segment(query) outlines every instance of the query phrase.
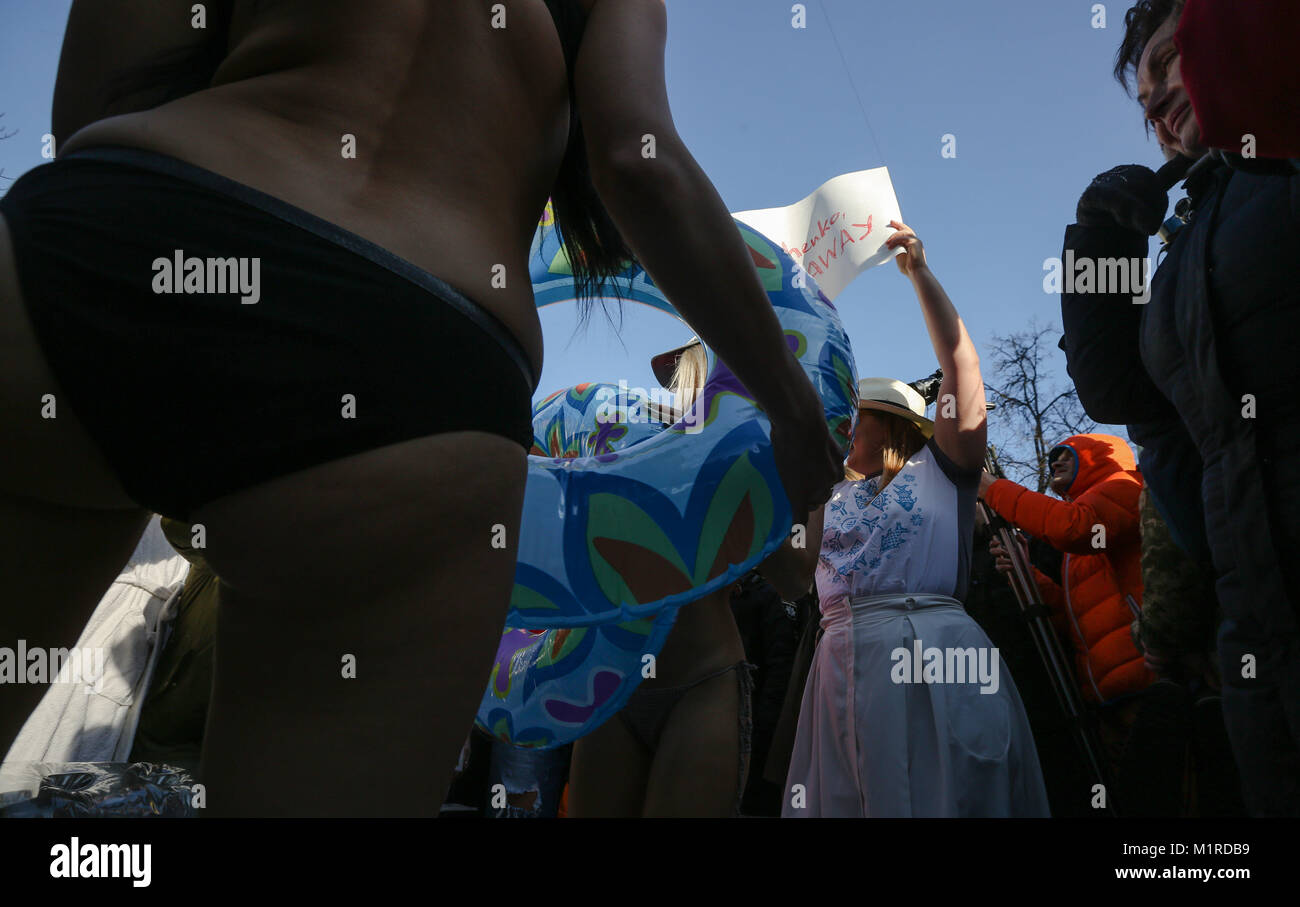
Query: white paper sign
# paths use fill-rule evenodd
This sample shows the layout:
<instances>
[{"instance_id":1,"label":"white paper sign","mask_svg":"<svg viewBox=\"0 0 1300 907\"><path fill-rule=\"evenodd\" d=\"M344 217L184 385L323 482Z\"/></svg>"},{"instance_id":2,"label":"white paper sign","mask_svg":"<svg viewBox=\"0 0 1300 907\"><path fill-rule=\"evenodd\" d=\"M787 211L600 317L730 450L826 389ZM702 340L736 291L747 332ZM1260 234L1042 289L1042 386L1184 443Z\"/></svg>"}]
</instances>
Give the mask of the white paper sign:
<instances>
[{"instance_id":1,"label":"white paper sign","mask_svg":"<svg viewBox=\"0 0 1300 907\"><path fill-rule=\"evenodd\" d=\"M833 300L862 271L889 261L896 254L884 247L885 240L894 232L888 225L890 221L902 219L887 167L845 174L829 180L803 200L787 207L742 212L732 215L776 242L815 279L822 290Z\"/></svg>"}]
</instances>

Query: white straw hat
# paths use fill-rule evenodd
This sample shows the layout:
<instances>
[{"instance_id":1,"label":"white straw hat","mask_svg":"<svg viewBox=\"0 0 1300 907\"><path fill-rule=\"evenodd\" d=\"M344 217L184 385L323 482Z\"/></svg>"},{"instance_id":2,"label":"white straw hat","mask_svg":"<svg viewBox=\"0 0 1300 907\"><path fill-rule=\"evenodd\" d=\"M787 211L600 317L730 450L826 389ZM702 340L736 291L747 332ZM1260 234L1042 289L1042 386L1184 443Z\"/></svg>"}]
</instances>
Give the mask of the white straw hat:
<instances>
[{"instance_id":1,"label":"white straw hat","mask_svg":"<svg viewBox=\"0 0 1300 907\"><path fill-rule=\"evenodd\" d=\"M926 403L923 397L911 386L899 380L887 378L864 378L859 381L858 389L859 397L858 408L882 411L901 416L915 423L927 438L933 436L934 422L925 416Z\"/></svg>"}]
</instances>

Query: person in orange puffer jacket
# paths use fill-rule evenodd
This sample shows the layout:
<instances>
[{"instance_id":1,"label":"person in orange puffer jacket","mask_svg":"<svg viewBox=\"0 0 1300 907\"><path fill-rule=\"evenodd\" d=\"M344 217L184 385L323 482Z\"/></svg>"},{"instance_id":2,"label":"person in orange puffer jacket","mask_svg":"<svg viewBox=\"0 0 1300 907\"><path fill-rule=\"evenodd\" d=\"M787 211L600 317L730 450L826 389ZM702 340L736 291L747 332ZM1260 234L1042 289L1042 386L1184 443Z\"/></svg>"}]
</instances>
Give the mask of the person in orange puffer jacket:
<instances>
[{"instance_id":1,"label":"person in orange puffer jacket","mask_svg":"<svg viewBox=\"0 0 1300 907\"><path fill-rule=\"evenodd\" d=\"M1014 525L1066 554L1062 570L1064 589L1040 572L1034 571L1044 602L1052 608L1056 625L1073 641L1076 654L1076 675L1085 699L1099 704L1146 688L1154 679L1132 637L1131 624L1140 612L1142 590L1139 498L1143 484L1130 448L1122 439L1107 434L1074 435L1052 449L1048 457L1052 467L1051 488L1063 499L1059 501L1009 481L984 474L979 494L991 508Z\"/></svg>"},{"instance_id":2,"label":"person in orange puffer jacket","mask_svg":"<svg viewBox=\"0 0 1300 907\"><path fill-rule=\"evenodd\" d=\"M1033 570L1044 602L1052 608L1055 625L1072 641L1076 652L1076 678L1085 700L1095 703L1099 734L1116 788L1116 801L1122 815L1177 816L1185 807L1180 776L1185 733L1170 720L1169 683L1158 684L1132 637L1131 624L1141 609L1142 589L1139 498L1144 485L1128 443L1117 437L1100 434L1074 435L1050 450L1051 488L1063 499L1058 500L984 473L979 494L991 508L1014 525L1063 552L1063 588L1037 570ZM990 549L999 559L999 570L1007 571L1011 564L995 539Z\"/></svg>"}]
</instances>

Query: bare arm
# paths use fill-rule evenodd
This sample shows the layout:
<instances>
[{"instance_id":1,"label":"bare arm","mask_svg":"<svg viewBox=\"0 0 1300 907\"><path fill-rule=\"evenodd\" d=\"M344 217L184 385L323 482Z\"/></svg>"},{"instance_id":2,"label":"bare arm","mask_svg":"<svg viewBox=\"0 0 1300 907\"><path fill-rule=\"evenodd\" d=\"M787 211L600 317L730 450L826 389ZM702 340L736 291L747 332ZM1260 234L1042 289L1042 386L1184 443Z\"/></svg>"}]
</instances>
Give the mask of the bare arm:
<instances>
[{"instance_id":1,"label":"bare arm","mask_svg":"<svg viewBox=\"0 0 1300 907\"><path fill-rule=\"evenodd\" d=\"M838 453L826 427L821 402L790 351L738 230L718 193L678 136L671 115L663 76L667 23L663 0L595 0L575 67L575 94L583 125L593 181L614 221L650 275L694 329L740 379L771 418L777 463L796 514L821 504L841 472Z\"/></svg>"},{"instance_id":2,"label":"bare arm","mask_svg":"<svg viewBox=\"0 0 1300 907\"><path fill-rule=\"evenodd\" d=\"M55 89L52 118L54 135L62 143L85 126L109 116L146 110L206 86L224 54L233 0L210 0L204 3L205 28L196 28L195 4L186 0L74 0L66 29Z\"/></svg>"},{"instance_id":3,"label":"bare arm","mask_svg":"<svg viewBox=\"0 0 1300 907\"><path fill-rule=\"evenodd\" d=\"M941 451L959 467L971 471L980 470L986 454L986 417L985 394L977 352L963 322L937 279L929 269L922 244L911 229L898 222L890 222L898 231L886 243L891 248L904 248L904 252L897 260L900 270L911 279L921 307L935 354L943 373L936 406L934 439Z\"/></svg>"},{"instance_id":4,"label":"bare arm","mask_svg":"<svg viewBox=\"0 0 1300 907\"><path fill-rule=\"evenodd\" d=\"M809 515L802 534L796 524L794 534L779 548L758 566L758 571L773 586L784 601L794 601L806 594L813 583L820 550L823 528L824 508L820 508ZM801 547L795 547L796 538L803 543Z\"/></svg>"}]
</instances>

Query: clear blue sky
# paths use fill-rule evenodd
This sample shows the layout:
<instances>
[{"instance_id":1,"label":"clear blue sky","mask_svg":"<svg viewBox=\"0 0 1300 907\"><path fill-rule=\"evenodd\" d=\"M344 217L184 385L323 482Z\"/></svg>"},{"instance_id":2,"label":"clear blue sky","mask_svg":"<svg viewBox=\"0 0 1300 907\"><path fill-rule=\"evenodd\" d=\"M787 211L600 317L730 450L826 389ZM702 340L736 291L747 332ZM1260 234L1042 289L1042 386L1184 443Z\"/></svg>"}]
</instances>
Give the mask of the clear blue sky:
<instances>
[{"instance_id":1,"label":"clear blue sky","mask_svg":"<svg viewBox=\"0 0 1300 907\"><path fill-rule=\"evenodd\" d=\"M990 335L1024 328L1033 318L1059 326L1059 298L1042 292L1044 259L1059 255L1062 235L1079 195L1094 175L1120 163L1160 164L1157 146L1144 135L1138 109L1111 78L1110 68L1127 2L1106 3L1107 29L1093 29L1093 0L911 0L900 4L869 0L807 0L807 29L793 29L790 0L669 0L668 88L678 129L732 211L788 205L839 173L888 165L905 219L925 241L931 263L984 354ZM0 125L19 134L0 144L0 168L11 178L40 163L40 138L47 130L59 48L70 0L7 0L0 45ZM619 336L595 313L588 328L576 334L574 306L542 310L547 360L538 395L582 381L627 379L632 385L653 386L648 357L684 341L691 331L660 312L627 303ZM892 264L863 274L837 300L863 376L923 377L936 366L911 287ZM957 139L957 158L941 158L941 137L950 132ZM1057 378L1065 379L1063 358L1052 350ZM843 63L832 38L831 26L845 55ZM861 92L866 118L853 93Z\"/></svg>"}]
</instances>

